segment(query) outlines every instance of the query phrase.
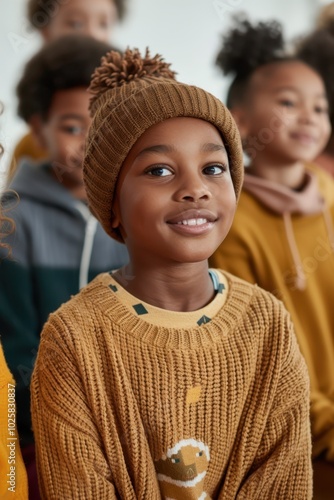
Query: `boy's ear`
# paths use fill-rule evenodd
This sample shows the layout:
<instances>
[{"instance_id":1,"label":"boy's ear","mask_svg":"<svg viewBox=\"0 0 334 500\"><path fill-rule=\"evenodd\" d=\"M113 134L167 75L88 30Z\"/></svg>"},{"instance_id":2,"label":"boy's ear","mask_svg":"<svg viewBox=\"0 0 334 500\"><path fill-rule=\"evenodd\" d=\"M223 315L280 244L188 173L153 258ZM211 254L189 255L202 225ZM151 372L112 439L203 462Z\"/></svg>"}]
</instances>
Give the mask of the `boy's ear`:
<instances>
[{"instance_id":1,"label":"boy's ear","mask_svg":"<svg viewBox=\"0 0 334 500\"><path fill-rule=\"evenodd\" d=\"M248 137L249 133L249 124L245 110L243 107L235 107L231 109L230 110L230 111L237 125L242 141L243 141Z\"/></svg>"},{"instance_id":2,"label":"boy's ear","mask_svg":"<svg viewBox=\"0 0 334 500\"><path fill-rule=\"evenodd\" d=\"M42 119L43 118L39 115L34 115L30 118L29 122L29 126L30 124L32 134L37 143L42 149L46 149L47 146L44 134L43 135L43 130L45 126L45 124Z\"/></svg>"},{"instance_id":3,"label":"boy's ear","mask_svg":"<svg viewBox=\"0 0 334 500\"><path fill-rule=\"evenodd\" d=\"M111 213L111 226L114 230L115 229L119 227L121 222L120 220L118 207L117 200L114 200Z\"/></svg>"}]
</instances>

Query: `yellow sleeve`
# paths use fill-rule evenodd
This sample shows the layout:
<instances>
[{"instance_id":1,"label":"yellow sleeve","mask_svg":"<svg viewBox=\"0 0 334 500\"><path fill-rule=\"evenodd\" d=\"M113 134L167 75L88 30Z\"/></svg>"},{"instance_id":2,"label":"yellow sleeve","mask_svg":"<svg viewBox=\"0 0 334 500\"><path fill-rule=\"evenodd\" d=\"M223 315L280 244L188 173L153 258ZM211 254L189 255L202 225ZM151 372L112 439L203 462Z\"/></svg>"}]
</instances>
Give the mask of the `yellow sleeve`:
<instances>
[{"instance_id":1,"label":"yellow sleeve","mask_svg":"<svg viewBox=\"0 0 334 500\"><path fill-rule=\"evenodd\" d=\"M20 500L28 500L28 495L27 476L20 449L19 439L16 428L15 384L12 376L9 371L5 361L1 344L0 346L0 498L3 500L11 499Z\"/></svg>"},{"instance_id":2,"label":"yellow sleeve","mask_svg":"<svg viewBox=\"0 0 334 500\"><path fill-rule=\"evenodd\" d=\"M209 263L210 267L227 271L242 279L252 284L256 284L257 283L255 266L252 263L250 250L244 246L243 242L238 242L238 237L230 233L223 242L209 259Z\"/></svg>"},{"instance_id":3,"label":"yellow sleeve","mask_svg":"<svg viewBox=\"0 0 334 500\"><path fill-rule=\"evenodd\" d=\"M28 132L18 143L15 148L9 167L7 180L9 185L15 174L18 165L21 159L25 157L28 157L34 160L39 161L47 158L47 151L43 150L37 143L32 133Z\"/></svg>"}]
</instances>

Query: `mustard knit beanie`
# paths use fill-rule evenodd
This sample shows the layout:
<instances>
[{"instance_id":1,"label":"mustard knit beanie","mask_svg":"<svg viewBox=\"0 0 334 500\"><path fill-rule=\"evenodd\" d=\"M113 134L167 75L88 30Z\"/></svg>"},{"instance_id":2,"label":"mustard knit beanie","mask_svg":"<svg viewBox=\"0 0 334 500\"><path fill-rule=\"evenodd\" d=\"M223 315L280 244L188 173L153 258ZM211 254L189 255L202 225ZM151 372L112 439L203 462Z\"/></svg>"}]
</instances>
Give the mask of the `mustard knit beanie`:
<instances>
[{"instance_id":1,"label":"mustard knit beanie","mask_svg":"<svg viewBox=\"0 0 334 500\"><path fill-rule=\"evenodd\" d=\"M149 50L143 58L137 49L132 51L128 49L124 55L113 51L109 52L102 60L101 66L94 73L90 88L92 96L90 107L93 120L88 135L83 165L84 179L89 205L92 212L100 222L106 232L115 239L122 240L118 232L111 227L113 198L118 175L122 165L130 150L143 133L151 126L170 118L179 117L190 117L202 119L213 124L220 132L227 151L233 184L238 199L243 181L243 156L240 138L236 125L228 109L215 97L202 89L176 81L174 72L169 69L170 65L164 62L160 56L150 57Z\"/></svg>"}]
</instances>

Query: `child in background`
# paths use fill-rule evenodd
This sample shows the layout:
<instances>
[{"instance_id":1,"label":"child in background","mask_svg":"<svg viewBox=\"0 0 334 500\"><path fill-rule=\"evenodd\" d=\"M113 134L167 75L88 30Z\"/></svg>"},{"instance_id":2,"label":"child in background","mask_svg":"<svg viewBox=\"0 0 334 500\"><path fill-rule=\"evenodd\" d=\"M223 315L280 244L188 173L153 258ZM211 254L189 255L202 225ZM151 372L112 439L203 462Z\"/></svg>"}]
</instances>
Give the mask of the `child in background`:
<instances>
[{"instance_id":1,"label":"child in background","mask_svg":"<svg viewBox=\"0 0 334 500\"><path fill-rule=\"evenodd\" d=\"M15 382L11 373L10 373L5 360L1 343L1 334L0 336L0 498L3 500L9 499L18 500L27 500L28 496L27 477L20 449L20 441L17 433L16 416ZM0 246L10 251L9 247L2 241L8 234L14 230L12 221L0 212ZM4 151L0 144L0 157Z\"/></svg>"},{"instance_id":2,"label":"child in background","mask_svg":"<svg viewBox=\"0 0 334 500\"><path fill-rule=\"evenodd\" d=\"M331 135L326 147L314 161L334 177L334 61L333 57L334 51L334 19L332 16L322 28L313 32L298 43L296 50L298 57L311 66L321 75L325 83L330 104L330 118L332 129Z\"/></svg>"},{"instance_id":3,"label":"child in background","mask_svg":"<svg viewBox=\"0 0 334 500\"><path fill-rule=\"evenodd\" d=\"M28 0L27 9L28 19L32 27L39 31L45 43L49 42L68 34L78 34L90 36L106 43L110 43L115 26L119 20L123 20L125 13L125 0L39 0ZM8 174L8 180L11 181L20 160L26 157L37 160L45 159L47 155L47 151L36 142L32 133L28 133L18 143L13 154Z\"/></svg>"},{"instance_id":4,"label":"child in background","mask_svg":"<svg viewBox=\"0 0 334 500\"><path fill-rule=\"evenodd\" d=\"M175 81L173 73L160 57L128 50L123 59L118 53L110 52L96 71L91 85L93 122L90 128L84 161L84 178L90 207L110 237L126 243L131 262L118 272L102 274L50 317L44 329L32 381L32 410L42 497L82 499L144 499L255 498L290 498L303 500L311 498L311 474L307 370L296 343L289 317L282 304L268 293L220 270L208 270L208 259L228 232L234 215L243 177L243 156L238 131L230 113L219 100L204 90Z\"/></svg>"},{"instance_id":5,"label":"child in background","mask_svg":"<svg viewBox=\"0 0 334 500\"><path fill-rule=\"evenodd\" d=\"M49 153L48 160L41 164L35 164L27 161L22 163L10 187L19 194L20 201L11 213L17 230L7 239L12 248L12 258L3 260L0 267L0 330L7 361L17 383L18 427L29 476L34 452L30 413L30 398L29 383L43 325L49 314L66 301L97 274L103 271L119 268L128 261L126 247L107 237L102 229L87 207L82 170L83 151L86 134L91 121L89 113L89 95L87 91L92 73L110 46L91 38L71 35L57 40L47 45L28 62L18 86L19 113L27 122L33 119L35 136ZM11 202L12 196L8 192L3 206Z\"/></svg>"},{"instance_id":6,"label":"child in background","mask_svg":"<svg viewBox=\"0 0 334 500\"><path fill-rule=\"evenodd\" d=\"M52 41L64 35L71 34L87 35L104 42L110 43L114 29L118 21L123 19L125 14L125 0L61 0L28 0L27 9L28 19L32 27L39 31L45 42Z\"/></svg>"},{"instance_id":7,"label":"child in background","mask_svg":"<svg viewBox=\"0 0 334 500\"><path fill-rule=\"evenodd\" d=\"M327 97L320 75L300 60L284 56L281 28L278 23L263 23L253 26L246 20L240 20L223 39L223 45L216 62L225 73L234 73L234 79L229 90L228 105L237 122L250 163L246 170L245 180L236 216L229 235L211 258L211 266L222 266L232 273L271 292L283 301L291 315L302 352L306 358L311 380L311 421L313 425L313 457L324 456L329 462L334 462L334 318L333 310L334 264L334 184L331 177L310 163L326 145L330 132Z\"/></svg>"}]
</instances>

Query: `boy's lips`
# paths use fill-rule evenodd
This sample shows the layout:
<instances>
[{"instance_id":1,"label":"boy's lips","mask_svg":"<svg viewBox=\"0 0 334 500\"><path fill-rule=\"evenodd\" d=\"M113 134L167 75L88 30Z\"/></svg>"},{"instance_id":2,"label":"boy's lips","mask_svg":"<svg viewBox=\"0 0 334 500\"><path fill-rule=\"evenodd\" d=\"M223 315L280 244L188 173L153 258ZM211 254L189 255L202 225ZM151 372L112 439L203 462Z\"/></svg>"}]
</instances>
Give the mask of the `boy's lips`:
<instances>
[{"instance_id":1,"label":"boy's lips","mask_svg":"<svg viewBox=\"0 0 334 500\"><path fill-rule=\"evenodd\" d=\"M291 136L293 139L298 141L306 145L309 144L313 144L317 142L317 139L314 134L312 134L305 132L295 132L291 134Z\"/></svg>"},{"instance_id":2,"label":"boy's lips","mask_svg":"<svg viewBox=\"0 0 334 500\"><path fill-rule=\"evenodd\" d=\"M187 221L199 220L202 219L206 222L214 222L217 220L217 216L210 211L205 209L189 209L179 213L166 221L169 224L183 224Z\"/></svg>"},{"instance_id":3,"label":"boy's lips","mask_svg":"<svg viewBox=\"0 0 334 500\"><path fill-rule=\"evenodd\" d=\"M205 210L186 210L171 218L166 221L173 229L180 233L186 234L197 235L205 233L212 228L217 218L211 211Z\"/></svg>"}]
</instances>

